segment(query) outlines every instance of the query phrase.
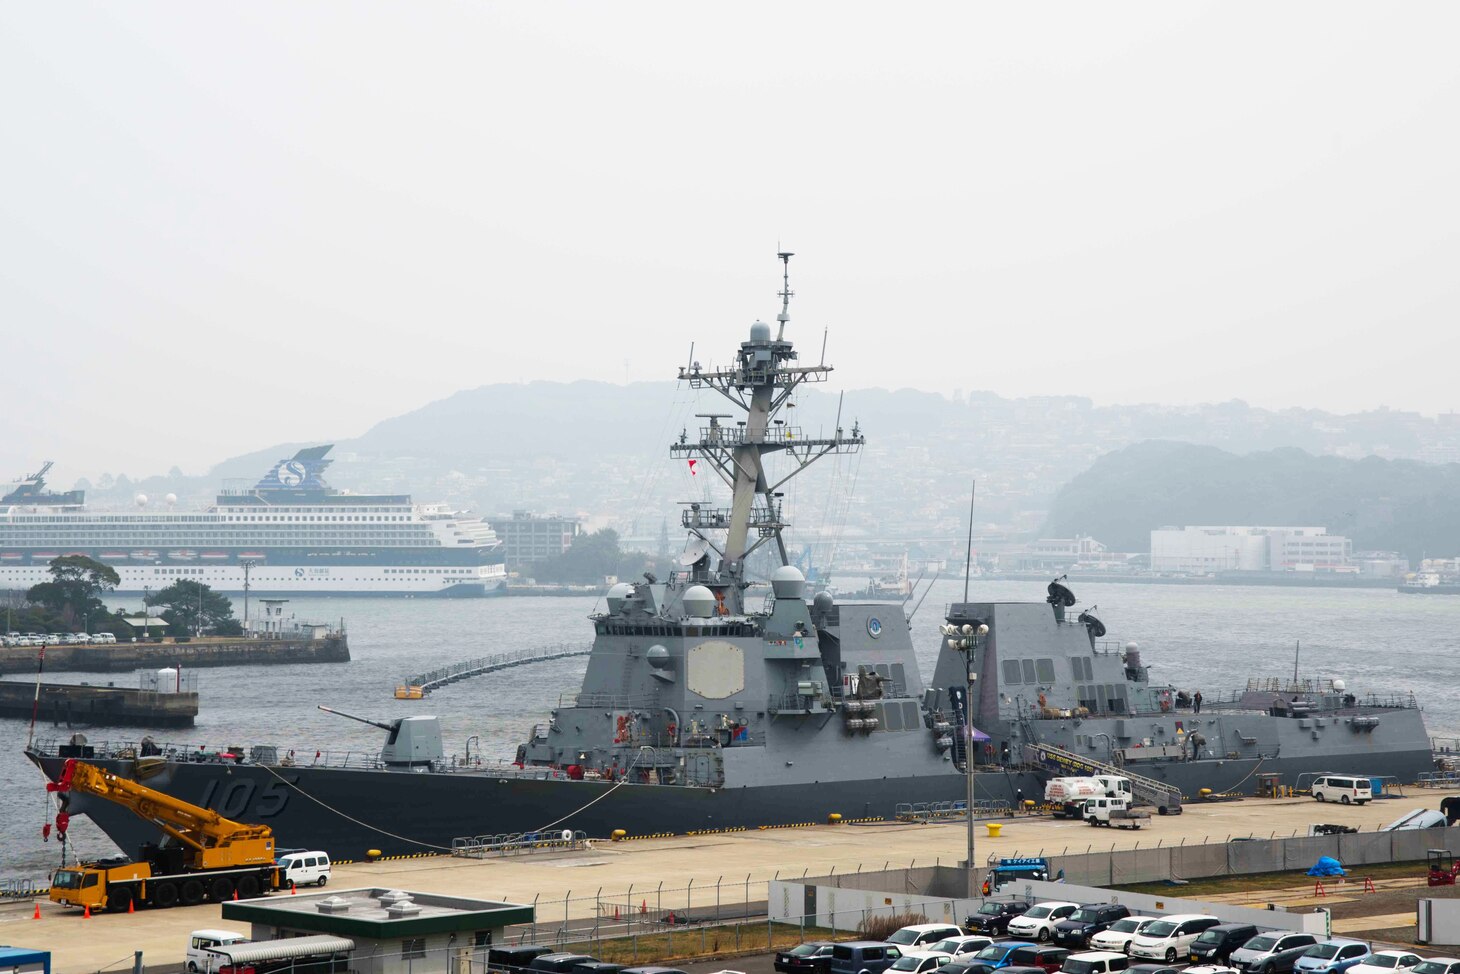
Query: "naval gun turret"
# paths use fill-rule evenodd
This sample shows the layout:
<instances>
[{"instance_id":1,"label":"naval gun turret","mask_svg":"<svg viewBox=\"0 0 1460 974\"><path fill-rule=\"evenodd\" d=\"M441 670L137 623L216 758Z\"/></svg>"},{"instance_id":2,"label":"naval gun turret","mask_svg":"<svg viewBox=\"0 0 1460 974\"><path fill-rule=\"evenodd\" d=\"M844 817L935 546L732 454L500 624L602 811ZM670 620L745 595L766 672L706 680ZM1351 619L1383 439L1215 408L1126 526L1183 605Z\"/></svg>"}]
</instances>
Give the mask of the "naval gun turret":
<instances>
[{"instance_id":1,"label":"naval gun turret","mask_svg":"<svg viewBox=\"0 0 1460 974\"><path fill-rule=\"evenodd\" d=\"M381 762L386 766L396 768L427 767L445 758L439 717L427 715L396 718L386 722L362 717L319 705L318 710L374 726L388 732L388 738L380 753Z\"/></svg>"}]
</instances>

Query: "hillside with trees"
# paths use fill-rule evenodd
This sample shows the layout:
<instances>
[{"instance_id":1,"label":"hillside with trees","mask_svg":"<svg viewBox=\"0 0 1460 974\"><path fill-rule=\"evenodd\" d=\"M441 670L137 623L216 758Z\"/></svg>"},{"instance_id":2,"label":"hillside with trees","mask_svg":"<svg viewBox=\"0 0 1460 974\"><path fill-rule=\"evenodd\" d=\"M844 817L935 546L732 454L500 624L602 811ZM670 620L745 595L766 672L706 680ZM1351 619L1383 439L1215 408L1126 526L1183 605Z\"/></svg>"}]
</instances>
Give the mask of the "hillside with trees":
<instances>
[{"instance_id":1,"label":"hillside with trees","mask_svg":"<svg viewBox=\"0 0 1460 974\"><path fill-rule=\"evenodd\" d=\"M1148 551L1150 530L1164 526L1199 525L1315 525L1352 538L1355 550L1394 550L1410 558L1460 555L1460 464L1435 464L1370 457L1358 461L1312 454L1292 448L1237 455L1209 446L1153 440L1107 454L1057 492L1046 531L1051 536L1090 535L1119 551Z\"/></svg>"}]
</instances>

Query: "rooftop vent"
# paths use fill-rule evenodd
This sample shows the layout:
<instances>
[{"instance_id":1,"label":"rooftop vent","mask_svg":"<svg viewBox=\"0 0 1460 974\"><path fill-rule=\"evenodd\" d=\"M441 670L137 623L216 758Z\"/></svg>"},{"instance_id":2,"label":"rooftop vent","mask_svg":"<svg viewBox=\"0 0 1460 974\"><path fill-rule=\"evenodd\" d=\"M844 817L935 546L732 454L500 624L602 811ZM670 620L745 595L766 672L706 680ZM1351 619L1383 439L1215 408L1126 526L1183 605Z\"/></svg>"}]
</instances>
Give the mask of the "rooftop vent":
<instances>
[{"instance_id":1,"label":"rooftop vent","mask_svg":"<svg viewBox=\"0 0 1460 974\"><path fill-rule=\"evenodd\" d=\"M410 894L404 891L397 889L392 889L379 894L377 898L383 907L389 907L400 902L410 902L412 898Z\"/></svg>"},{"instance_id":2,"label":"rooftop vent","mask_svg":"<svg viewBox=\"0 0 1460 974\"><path fill-rule=\"evenodd\" d=\"M348 912L350 908L350 901L340 896L331 896L316 902L316 909L322 914L336 914Z\"/></svg>"}]
</instances>

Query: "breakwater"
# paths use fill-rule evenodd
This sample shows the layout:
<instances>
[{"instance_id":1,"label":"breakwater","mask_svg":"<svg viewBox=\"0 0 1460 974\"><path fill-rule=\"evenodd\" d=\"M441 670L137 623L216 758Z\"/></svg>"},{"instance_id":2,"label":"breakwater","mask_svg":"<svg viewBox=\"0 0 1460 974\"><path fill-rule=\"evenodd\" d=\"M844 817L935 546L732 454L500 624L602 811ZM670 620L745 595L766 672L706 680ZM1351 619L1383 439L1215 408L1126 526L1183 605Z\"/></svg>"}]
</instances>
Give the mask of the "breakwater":
<instances>
[{"instance_id":1,"label":"breakwater","mask_svg":"<svg viewBox=\"0 0 1460 974\"><path fill-rule=\"evenodd\" d=\"M193 727L200 706L197 692L160 692L156 690L103 686L41 683L37 702L37 684L26 681L0 681L0 717L28 719L35 713L39 723L70 727L87 726Z\"/></svg>"},{"instance_id":2,"label":"breakwater","mask_svg":"<svg viewBox=\"0 0 1460 974\"><path fill-rule=\"evenodd\" d=\"M349 662L350 653L345 633L339 633L317 638L204 638L185 641L122 643L102 645L54 645L45 648L44 672L120 672L179 665L186 668L266 664L324 663ZM38 649L34 647L0 647L0 673L9 676L35 674L37 667Z\"/></svg>"}]
</instances>

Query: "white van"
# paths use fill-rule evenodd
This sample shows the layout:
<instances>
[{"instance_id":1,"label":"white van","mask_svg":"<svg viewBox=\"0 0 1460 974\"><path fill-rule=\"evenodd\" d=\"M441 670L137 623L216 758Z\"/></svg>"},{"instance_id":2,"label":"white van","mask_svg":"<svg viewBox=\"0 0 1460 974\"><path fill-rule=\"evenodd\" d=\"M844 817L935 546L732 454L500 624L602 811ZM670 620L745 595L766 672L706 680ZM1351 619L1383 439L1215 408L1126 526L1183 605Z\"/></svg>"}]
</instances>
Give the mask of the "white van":
<instances>
[{"instance_id":1,"label":"white van","mask_svg":"<svg viewBox=\"0 0 1460 974\"><path fill-rule=\"evenodd\" d=\"M1371 778L1348 775L1323 775L1314 781L1311 789L1313 797L1319 802L1336 801L1342 804L1353 804L1362 805L1373 799Z\"/></svg>"},{"instance_id":2,"label":"white van","mask_svg":"<svg viewBox=\"0 0 1460 974\"><path fill-rule=\"evenodd\" d=\"M211 974L211 962L218 957L207 952L214 947L250 942L250 936L234 931L219 929L202 929L191 932L186 955L186 970L192 974Z\"/></svg>"},{"instance_id":3,"label":"white van","mask_svg":"<svg viewBox=\"0 0 1460 974\"><path fill-rule=\"evenodd\" d=\"M278 863L281 885L305 886L310 885L325 886L331 874L331 864L327 853L320 851L306 851L304 852L292 852L280 857Z\"/></svg>"},{"instance_id":4,"label":"white van","mask_svg":"<svg viewBox=\"0 0 1460 974\"><path fill-rule=\"evenodd\" d=\"M1165 916L1148 926L1130 941L1129 954L1132 958L1163 960L1168 964L1174 963L1178 957L1189 954L1191 946L1203 931L1222 922L1215 916L1191 914Z\"/></svg>"}]
</instances>

